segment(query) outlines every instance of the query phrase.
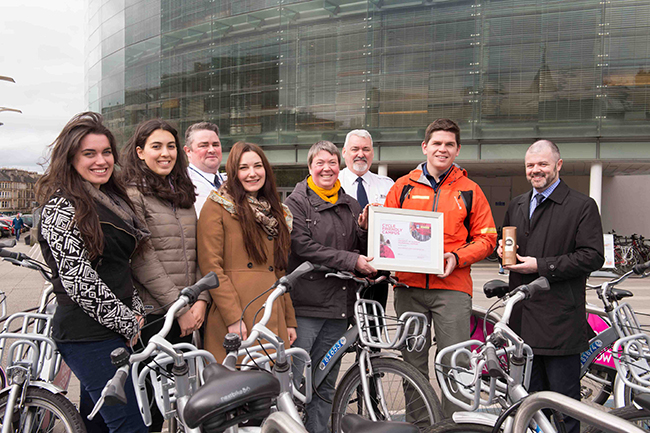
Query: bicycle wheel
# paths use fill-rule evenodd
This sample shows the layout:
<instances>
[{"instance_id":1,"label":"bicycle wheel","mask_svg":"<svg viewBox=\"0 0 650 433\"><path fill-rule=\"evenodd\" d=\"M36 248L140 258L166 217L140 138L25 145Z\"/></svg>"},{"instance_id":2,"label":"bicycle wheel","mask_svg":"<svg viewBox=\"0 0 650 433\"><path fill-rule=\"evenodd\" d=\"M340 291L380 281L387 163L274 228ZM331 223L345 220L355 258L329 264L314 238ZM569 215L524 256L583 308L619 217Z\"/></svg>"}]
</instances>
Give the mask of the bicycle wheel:
<instances>
[{"instance_id":1,"label":"bicycle wheel","mask_svg":"<svg viewBox=\"0 0 650 433\"><path fill-rule=\"evenodd\" d=\"M423 432L428 433L492 433L492 427L486 425L471 423L466 423L458 424L450 419L446 419L437 423Z\"/></svg>"},{"instance_id":2,"label":"bicycle wheel","mask_svg":"<svg viewBox=\"0 0 650 433\"><path fill-rule=\"evenodd\" d=\"M391 358L372 358L371 363L374 375L368 378L371 384L371 397L373 409L379 420L407 421L416 424L422 431L443 418L440 403L431 385L421 373L414 367L402 360ZM332 407L332 424L333 432L337 433L341 431L341 420L346 413L354 413L370 419L361 387L361 377L358 367L354 365L345 375L338 385L334 397ZM410 396L407 408L406 393Z\"/></svg>"},{"instance_id":3,"label":"bicycle wheel","mask_svg":"<svg viewBox=\"0 0 650 433\"><path fill-rule=\"evenodd\" d=\"M27 391L23 408L16 406L12 419L13 431L19 432L60 433L86 433L82 418L72 403L62 395L53 393L41 388L30 387ZM5 408L7 403L8 393L0 399L0 424L4 424Z\"/></svg>"},{"instance_id":4,"label":"bicycle wheel","mask_svg":"<svg viewBox=\"0 0 650 433\"><path fill-rule=\"evenodd\" d=\"M585 375L581 379L580 385L581 387L581 401L598 405L602 405L607 401L613 390L613 386L616 376L616 371L609 368L602 367L596 364L592 364Z\"/></svg>"},{"instance_id":5,"label":"bicycle wheel","mask_svg":"<svg viewBox=\"0 0 650 433\"><path fill-rule=\"evenodd\" d=\"M650 412L646 409L638 409L633 405L629 405L624 407L615 409L609 412L611 414L628 421L634 424L643 430L650 430ZM605 433L597 426L590 426L584 430L583 433Z\"/></svg>"}]
</instances>

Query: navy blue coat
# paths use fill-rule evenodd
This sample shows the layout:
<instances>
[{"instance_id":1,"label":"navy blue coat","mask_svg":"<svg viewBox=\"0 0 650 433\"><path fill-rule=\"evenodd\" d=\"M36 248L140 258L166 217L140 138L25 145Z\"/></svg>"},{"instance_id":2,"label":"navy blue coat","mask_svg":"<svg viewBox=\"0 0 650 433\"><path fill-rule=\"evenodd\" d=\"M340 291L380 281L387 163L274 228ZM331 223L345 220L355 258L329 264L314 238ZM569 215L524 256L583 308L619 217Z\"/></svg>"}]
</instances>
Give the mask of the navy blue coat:
<instances>
[{"instance_id":1,"label":"navy blue coat","mask_svg":"<svg viewBox=\"0 0 650 433\"><path fill-rule=\"evenodd\" d=\"M537 257L538 274L521 274L510 271L509 282L511 289L543 276L549 280L551 287L550 292L536 293L533 298L520 302L513 312L510 326L532 347L535 355L567 356L580 353L587 349L589 338L594 335L586 321L585 300L585 283L590 273L600 268L604 261L603 231L598 207L593 199L570 188L562 180L551 195L538 206L530 220L528 216L532 190L513 199L505 216L503 226L517 226L518 255Z\"/></svg>"}]
</instances>

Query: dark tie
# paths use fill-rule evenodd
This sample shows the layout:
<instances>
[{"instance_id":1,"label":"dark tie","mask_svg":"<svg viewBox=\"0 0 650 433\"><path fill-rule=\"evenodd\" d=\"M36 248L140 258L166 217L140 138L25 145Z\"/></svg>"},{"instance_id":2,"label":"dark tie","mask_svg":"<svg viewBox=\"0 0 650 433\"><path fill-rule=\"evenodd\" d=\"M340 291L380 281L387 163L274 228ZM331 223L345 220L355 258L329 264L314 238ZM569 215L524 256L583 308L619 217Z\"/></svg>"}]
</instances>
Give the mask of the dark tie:
<instances>
[{"instance_id":1,"label":"dark tie","mask_svg":"<svg viewBox=\"0 0 650 433\"><path fill-rule=\"evenodd\" d=\"M532 203L530 210L529 218L531 218L532 220L532 216L536 208L544 201L545 197L541 194L538 194L534 197L535 199Z\"/></svg>"},{"instance_id":2,"label":"dark tie","mask_svg":"<svg viewBox=\"0 0 650 433\"><path fill-rule=\"evenodd\" d=\"M221 185L221 181L219 175L217 174L216 173L214 179L214 183L215 189L217 189L218 190Z\"/></svg>"},{"instance_id":3,"label":"dark tie","mask_svg":"<svg viewBox=\"0 0 650 433\"><path fill-rule=\"evenodd\" d=\"M366 191L363 185L363 179L359 176L356 181L358 183L357 194L357 200L361 206L362 210L369 203Z\"/></svg>"}]
</instances>

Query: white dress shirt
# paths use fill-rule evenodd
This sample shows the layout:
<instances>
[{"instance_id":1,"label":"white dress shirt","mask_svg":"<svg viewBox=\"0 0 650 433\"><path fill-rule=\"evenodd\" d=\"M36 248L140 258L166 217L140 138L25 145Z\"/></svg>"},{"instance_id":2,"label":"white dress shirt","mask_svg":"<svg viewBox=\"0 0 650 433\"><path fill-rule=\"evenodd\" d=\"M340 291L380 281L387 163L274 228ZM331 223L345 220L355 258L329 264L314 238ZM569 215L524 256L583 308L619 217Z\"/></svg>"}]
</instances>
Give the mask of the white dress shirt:
<instances>
[{"instance_id":1,"label":"white dress shirt","mask_svg":"<svg viewBox=\"0 0 650 433\"><path fill-rule=\"evenodd\" d=\"M383 205L387 195L394 182L392 179L386 176L381 176L371 172L372 171L367 171L362 177L365 190L370 204L376 203ZM358 187L357 180L358 176L347 167L339 172L339 179L343 188L347 194L357 199L357 191Z\"/></svg>"},{"instance_id":2,"label":"white dress shirt","mask_svg":"<svg viewBox=\"0 0 650 433\"><path fill-rule=\"evenodd\" d=\"M215 189L214 180L214 174L205 172L201 170L191 163L190 162L188 169L189 176L196 188L197 197L196 195L195 207L197 218L200 214L202 207L209 195L211 191ZM222 183L226 181L226 175L221 173L217 173Z\"/></svg>"}]
</instances>

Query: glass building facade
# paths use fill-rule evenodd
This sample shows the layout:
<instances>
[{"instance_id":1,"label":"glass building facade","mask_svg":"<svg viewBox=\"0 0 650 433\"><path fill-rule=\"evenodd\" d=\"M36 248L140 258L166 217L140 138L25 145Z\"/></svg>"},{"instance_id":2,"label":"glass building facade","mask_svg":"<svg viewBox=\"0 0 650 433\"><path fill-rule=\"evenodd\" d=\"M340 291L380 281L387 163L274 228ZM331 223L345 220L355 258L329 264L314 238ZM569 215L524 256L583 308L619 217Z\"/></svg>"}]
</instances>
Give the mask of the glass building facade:
<instances>
[{"instance_id":1,"label":"glass building facade","mask_svg":"<svg viewBox=\"0 0 650 433\"><path fill-rule=\"evenodd\" d=\"M262 144L274 164L306 165L306 150L317 140L328 139L341 144L349 129L368 128L376 142L376 159L389 164L422 159L419 147L427 124L439 116L457 120L463 131L464 159L483 161L512 158L509 148L543 137L573 146L575 157L593 160L612 158L647 158L650 121L650 0L363 0L89 0L86 82L87 108L103 113L118 137L123 141L141 120L158 117L173 121L182 133L190 124L207 119L219 125L225 148L240 139Z\"/></svg>"}]
</instances>

